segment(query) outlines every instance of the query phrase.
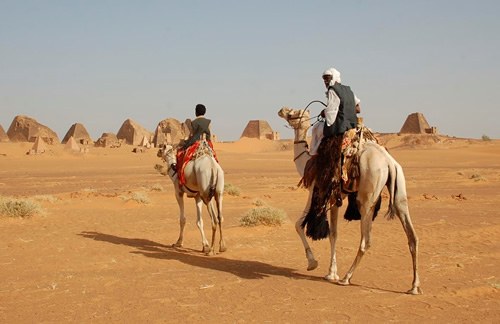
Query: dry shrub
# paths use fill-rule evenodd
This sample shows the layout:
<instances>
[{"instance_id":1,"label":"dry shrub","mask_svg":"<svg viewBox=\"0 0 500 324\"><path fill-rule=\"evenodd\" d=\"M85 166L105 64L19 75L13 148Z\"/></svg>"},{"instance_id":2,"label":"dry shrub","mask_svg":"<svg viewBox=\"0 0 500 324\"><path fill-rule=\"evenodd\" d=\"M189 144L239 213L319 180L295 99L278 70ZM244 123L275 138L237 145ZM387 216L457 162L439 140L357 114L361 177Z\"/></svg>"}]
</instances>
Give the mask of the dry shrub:
<instances>
[{"instance_id":1,"label":"dry shrub","mask_svg":"<svg viewBox=\"0 0 500 324\"><path fill-rule=\"evenodd\" d=\"M240 220L241 226L245 226L249 227L261 225L270 226L278 226L282 225L287 218L285 211L276 208L266 206L254 208L248 211Z\"/></svg>"},{"instance_id":2,"label":"dry shrub","mask_svg":"<svg viewBox=\"0 0 500 324\"><path fill-rule=\"evenodd\" d=\"M240 188L237 187L229 183L224 185L224 192L231 196L239 196L241 192Z\"/></svg>"},{"instance_id":3,"label":"dry shrub","mask_svg":"<svg viewBox=\"0 0 500 324\"><path fill-rule=\"evenodd\" d=\"M258 206L256 207L261 207L266 205L266 203L262 200L258 198L253 201L253 205Z\"/></svg>"},{"instance_id":4,"label":"dry shrub","mask_svg":"<svg viewBox=\"0 0 500 324\"><path fill-rule=\"evenodd\" d=\"M159 184L153 184L150 189L152 191L163 192L164 190L163 186Z\"/></svg>"},{"instance_id":5,"label":"dry shrub","mask_svg":"<svg viewBox=\"0 0 500 324\"><path fill-rule=\"evenodd\" d=\"M43 210L40 205L36 202L30 199L19 199L7 197L0 197L0 214L5 216L12 217L19 217L24 218L32 216L36 214L43 214Z\"/></svg>"},{"instance_id":6,"label":"dry shrub","mask_svg":"<svg viewBox=\"0 0 500 324\"><path fill-rule=\"evenodd\" d=\"M142 204L148 204L150 203L150 199L146 193L144 192L132 192L130 196L121 196L120 198L126 201L128 201L132 200Z\"/></svg>"},{"instance_id":7,"label":"dry shrub","mask_svg":"<svg viewBox=\"0 0 500 324\"><path fill-rule=\"evenodd\" d=\"M58 198L51 195L37 195L32 197L34 200L47 202L52 203L54 203L58 201Z\"/></svg>"}]
</instances>

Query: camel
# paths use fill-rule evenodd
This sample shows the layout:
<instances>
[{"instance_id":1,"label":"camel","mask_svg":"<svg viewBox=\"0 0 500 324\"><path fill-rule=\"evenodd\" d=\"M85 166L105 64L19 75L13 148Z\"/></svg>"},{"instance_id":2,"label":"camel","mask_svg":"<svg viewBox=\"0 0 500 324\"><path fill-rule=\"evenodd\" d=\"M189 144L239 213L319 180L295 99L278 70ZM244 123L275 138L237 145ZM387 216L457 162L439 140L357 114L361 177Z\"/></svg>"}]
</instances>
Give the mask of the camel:
<instances>
[{"instance_id":1,"label":"camel","mask_svg":"<svg viewBox=\"0 0 500 324\"><path fill-rule=\"evenodd\" d=\"M359 183L356 204L361 215L361 239L357 254L353 263L341 281L337 272L336 251L337 227L339 208L334 204L329 205L330 213L329 236L331 251L331 260L328 273L325 277L326 280L342 285L350 285L350 281L356 268L371 244L370 237L373 217L380 205L380 199L383 188L387 185L390 195L388 216L392 218L395 214L400 220L407 237L413 265L413 277L412 288L406 292L413 295L422 294L418 272L418 239L412 224L409 212L405 180L402 168L386 149L373 142L366 142L358 152L360 171ZM308 146L306 139L311 120L309 111L305 109L300 110L284 107L277 113L281 118L285 119L294 130L294 161L299 175L303 177L305 164L310 158ZM295 223L296 230L302 241L308 262L308 271L317 268L318 263L307 241L302 224L311 204L313 183L309 188L308 199L303 214ZM342 199L346 198L346 194L342 193Z\"/></svg>"},{"instance_id":2,"label":"camel","mask_svg":"<svg viewBox=\"0 0 500 324\"><path fill-rule=\"evenodd\" d=\"M182 247L186 220L184 213L184 193L189 198L194 198L197 212L197 225L200 231L202 240L202 251L207 254L215 253L214 247L217 228L218 225L220 234L219 252L226 251L222 230L223 217L222 212L222 205L224 186L224 172L213 156L212 152L207 142L204 139L200 144L195 154L195 158L187 163L184 170L186 183L179 187L179 183L176 165L176 148L168 144L162 146L159 150L157 156L162 158L166 163L168 167L168 175L174 185L175 191L175 195L180 211L179 217L180 227L180 232L178 240L171 246L176 247ZM210 245L209 245L203 229L202 211L202 204L206 205L209 214L211 218L212 230L212 240ZM215 199L216 208L213 207Z\"/></svg>"}]
</instances>

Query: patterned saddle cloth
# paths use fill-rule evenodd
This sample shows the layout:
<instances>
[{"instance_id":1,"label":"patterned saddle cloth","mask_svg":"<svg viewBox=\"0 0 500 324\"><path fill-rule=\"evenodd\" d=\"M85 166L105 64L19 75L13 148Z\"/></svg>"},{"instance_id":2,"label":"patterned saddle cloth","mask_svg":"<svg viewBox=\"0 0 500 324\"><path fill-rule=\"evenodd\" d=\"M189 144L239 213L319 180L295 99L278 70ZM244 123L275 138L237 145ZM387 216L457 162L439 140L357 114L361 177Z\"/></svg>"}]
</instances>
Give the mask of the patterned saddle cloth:
<instances>
[{"instance_id":1,"label":"patterned saddle cloth","mask_svg":"<svg viewBox=\"0 0 500 324\"><path fill-rule=\"evenodd\" d=\"M214 157L217 162L218 162L214 148L212 142L204 140L199 140L187 148L183 150L178 150L176 155L177 165L177 170L179 183L180 187L186 183L185 174L184 170L188 162L192 160L195 160L200 157L206 155Z\"/></svg>"},{"instance_id":2,"label":"patterned saddle cloth","mask_svg":"<svg viewBox=\"0 0 500 324\"><path fill-rule=\"evenodd\" d=\"M342 186L342 190L346 192L356 192L358 187L359 173L359 157L358 153L366 142L372 142L379 143L370 129L359 123L357 127L348 131L344 135L342 145L342 167L341 172Z\"/></svg>"}]
</instances>

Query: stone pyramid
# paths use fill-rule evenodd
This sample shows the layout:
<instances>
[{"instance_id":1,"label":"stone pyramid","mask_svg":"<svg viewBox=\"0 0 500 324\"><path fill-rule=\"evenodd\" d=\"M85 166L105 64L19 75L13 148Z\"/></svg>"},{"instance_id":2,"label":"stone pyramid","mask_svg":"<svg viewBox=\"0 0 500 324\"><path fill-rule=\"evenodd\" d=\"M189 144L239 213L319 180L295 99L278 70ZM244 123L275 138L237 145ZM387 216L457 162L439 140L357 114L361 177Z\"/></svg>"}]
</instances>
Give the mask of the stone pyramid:
<instances>
[{"instance_id":1,"label":"stone pyramid","mask_svg":"<svg viewBox=\"0 0 500 324\"><path fill-rule=\"evenodd\" d=\"M81 150L81 148L76 141L73 136L70 136L70 137L66 142L64 146L64 149L69 151L80 152Z\"/></svg>"},{"instance_id":2,"label":"stone pyramid","mask_svg":"<svg viewBox=\"0 0 500 324\"><path fill-rule=\"evenodd\" d=\"M95 142L94 146L97 147L109 147L116 148L121 146L121 142L114 133L103 133L99 139Z\"/></svg>"},{"instance_id":3,"label":"stone pyramid","mask_svg":"<svg viewBox=\"0 0 500 324\"><path fill-rule=\"evenodd\" d=\"M62 141L62 144L66 144L70 138L71 136L78 143L86 145L94 142L92 140L84 125L80 123L74 123L67 132Z\"/></svg>"},{"instance_id":4,"label":"stone pyramid","mask_svg":"<svg viewBox=\"0 0 500 324\"><path fill-rule=\"evenodd\" d=\"M117 134L117 138L124 140L126 144L135 145L139 145L142 140L145 136L149 139L151 136L151 132L131 119L127 119L122 125Z\"/></svg>"},{"instance_id":5,"label":"stone pyramid","mask_svg":"<svg viewBox=\"0 0 500 324\"><path fill-rule=\"evenodd\" d=\"M160 145L164 144L168 136L169 136L171 143L177 144L183 139L187 138L189 135L189 129L186 123L182 123L175 119L171 118L167 118L159 122L155 132L153 140L153 144L157 147Z\"/></svg>"},{"instance_id":6,"label":"stone pyramid","mask_svg":"<svg viewBox=\"0 0 500 324\"><path fill-rule=\"evenodd\" d=\"M31 149L28 153L29 154L40 154L44 153L47 149L47 147L43 139L39 136L37 136Z\"/></svg>"},{"instance_id":7,"label":"stone pyramid","mask_svg":"<svg viewBox=\"0 0 500 324\"><path fill-rule=\"evenodd\" d=\"M0 142L5 142L9 141L9 137L8 136L1 125L0 126Z\"/></svg>"},{"instance_id":8,"label":"stone pyramid","mask_svg":"<svg viewBox=\"0 0 500 324\"><path fill-rule=\"evenodd\" d=\"M147 136L144 136L140 143L139 142L139 146L144 147L150 147L151 145Z\"/></svg>"},{"instance_id":9,"label":"stone pyramid","mask_svg":"<svg viewBox=\"0 0 500 324\"><path fill-rule=\"evenodd\" d=\"M242 134L240 138L246 137L250 138L265 139L277 139L278 136L276 132L274 132L267 121L263 120L253 120L249 121Z\"/></svg>"},{"instance_id":10,"label":"stone pyramid","mask_svg":"<svg viewBox=\"0 0 500 324\"><path fill-rule=\"evenodd\" d=\"M46 143L51 145L60 143L59 139L56 133L52 130L46 126L39 123L34 119L30 117L26 116L16 116L12 122L7 132L8 138L13 142L34 142L37 137L41 137Z\"/></svg>"},{"instance_id":11,"label":"stone pyramid","mask_svg":"<svg viewBox=\"0 0 500 324\"><path fill-rule=\"evenodd\" d=\"M427 121L422 113L413 113L408 116L399 133L404 134L424 134L429 132L430 128L430 127Z\"/></svg>"}]
</instances>

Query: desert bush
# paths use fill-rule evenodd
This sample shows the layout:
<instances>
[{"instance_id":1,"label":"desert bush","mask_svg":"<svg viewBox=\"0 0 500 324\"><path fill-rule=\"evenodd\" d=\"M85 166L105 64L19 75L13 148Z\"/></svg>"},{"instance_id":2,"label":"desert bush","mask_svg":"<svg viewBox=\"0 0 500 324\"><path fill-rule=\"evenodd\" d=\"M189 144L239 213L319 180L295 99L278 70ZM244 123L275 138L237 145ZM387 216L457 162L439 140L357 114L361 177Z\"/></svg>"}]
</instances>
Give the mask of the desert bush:
<instances>
[{"instance_id":1,"label":"desert bush","mask_svg":"<svg viewBox=\"0 0 500 324\"><path fill-rule=\"evenodd\" d=\"M51 195L37 195L32 197L32 199L39 201L43 201L53 203L57 201L58 199L58 198Z\"/></svg>"},{"instance_id":2,"label":"desert bush","mask_svg":"<svg viewBox=\"0 0 500 324\"><path fill-rule=\"evenodd\" d=\"M260 207L254 208L248 211L240 220L241 227L242 226L250 227L259 225L272 226L279 226L283 224L287 217L286 213L283 210L267 206L264 207Z\"/></svg>"},{"instance_id":3,"label":"desert bush","mask_svg":"<svg viewBox=\"0 0 500 324\"><path fill-rule=\"evenodd\" d=\"M30 199L18 199L7 197L0 197L0 214L5 216L12 217L19 217L23 218L32 216L36 214L43 214L43 210L40 205L36 202Z\"/></svg>"},{"instance_id":4,"label":"desert bush","mask_svg":"<svg viewBox=\"0 0 500 324\"><path fill-rule=\"evenodd\" d=\"M224 185L224 192L228 194L228 195L235 196L239 196L241 192L240 188L237 187L229 183Z\"/></svg>"},{"instance_id":5,"label":"desert bush","mask_svg":"<svg viewBox=\"0 0 500 324\"><path fill-rule=\"evenodd\" d=\"M152 191L156 191L160 192L164 191L164 189L162 185L158 184L153 184L150 189Z\"/></svg>"},{"instance_id":6,"label":"desert bush","mask_svg":"<svg viewBox=\"0 0 500 324\"><path fill-rule=\"evenodd\" d=\"M253 202L253 206L254 205L258 207L261 207L265 205L266 203L262 200L257 198L257 200L256 198Z\"/></svg>"},{"instance_id":7,"label":"desert bush","mask_svg":"<svg viewBox=\"0 0 500 324\"><path fill-rule=\"evenodd\" d=\"M120 198L126 201L132 200L142 204L148 204L150 203L150 199L145 192L134 192L129 196L120 196Z\"/></svg>"},{"instance_id":8,"label":"desert bush","mask_svg":"<svg viewBox=\"0 0 500 324\"><path fill-rule=\"evenodd\" d=\"M168 168L166 166L159 164L155 164L154 167L154 169L162 175L168 175Z\"/></svg>"},{"instance_id":9,"label":"desert bush","mask_svg":"<svg viewBox=\"0 0 500 324\"><path fill-rule=\"evenodd\" d=\"M484 141L491 141L491 138L490 137L486 135L482 135L481 139Z\"/></svg>"}]
</instances>

